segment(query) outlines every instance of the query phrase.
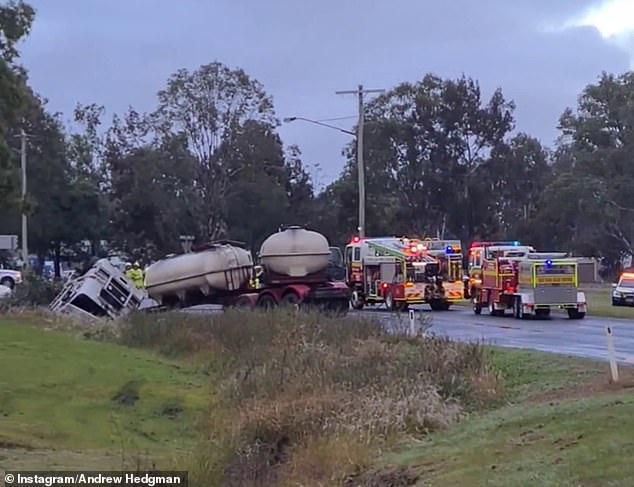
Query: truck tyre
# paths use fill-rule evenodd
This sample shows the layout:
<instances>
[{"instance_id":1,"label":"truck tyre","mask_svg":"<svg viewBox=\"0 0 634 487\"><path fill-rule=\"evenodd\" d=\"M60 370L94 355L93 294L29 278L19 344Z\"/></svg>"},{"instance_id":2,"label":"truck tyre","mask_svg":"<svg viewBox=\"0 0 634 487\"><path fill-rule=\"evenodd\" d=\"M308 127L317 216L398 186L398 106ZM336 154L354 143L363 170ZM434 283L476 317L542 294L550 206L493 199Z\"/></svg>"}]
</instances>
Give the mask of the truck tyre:
<instances>
[{"instance_id":1,"label":"truck tyre","mask_svg":"<svg viewBox=\"0 0 634 487\"><path fill-rule=\"evenodd\" d=\"M521 319L522 317L522 307L521 298L517 296L514 300L513 305L513 310L514 318L517 319Z\"/></svg>"},{"instance_id":2,"label":"truck tyre","mask_svg":"<svg viewBox=\"0 0 634 487\"><path fill-rule=\"evenodd\" d=\"M350 303L355 310L359 310L363 309L364 305L364 300L363 296L361 292L357 290L354 290L350 299Z\"/></svg>"},{"instance_id":3,"label":"truck tyre","mask_svg":"<svg viewBox=\"0 0 634 487\"><path fill-rule=\"evenodd\" d=\"M481 315L482 309L481 303L478 301L476 296L474 294L473 301L473 310L475 315Z\"/></svg>"},{"instance_id":4,"label":"truck tyre","mask_svg":"<svg viewBox=\"0 0 634 487\"><path fill-rule=\"evenodd\" d=\"M260 297L257 302L257 306L265 311L268 310L275 308L277 304L274 298L268 294L267 294L260 296Z\"/></svg>"},{"instance_id":5,"label":"truck tyre","mask_svg":"<svg viewBox=\"0 0 634 487\"><path fill-rule=\"evenodd\" d=\"M283 306L291 306L298 305L301 301L300 297L294 292L292 291L284 295L282 299L280 304Z\"/></svg>"},{"instance_id":6,"label":"truck tyre","mask_svg":"<svg viewBox=\"0 0 634 487\"><path fill-rule=\"evenodd\" d=\"M550 309L548 308L544 309L539 309L535 310L535 315L536 313L537 318L548 318L550 315Z\"/></svg>"},{"instance_id":7,"label":"truck tyre","mask_svg":"<svg viewBox=\"0 0 634 487\"><path fill-rule=\"evenodd\" d=\"M242 310L246 310L251 309L251 301L246 297L239 297L235 302L232 307L236 309Z\"/></svg>"},{"instance_id":8,"label":"truck tyre","mask_svg":"<svg viewBox=\"0 0 634 487\"><path fill-rule=\"evenodd\" d=\"M578 309L569 309L567 310L569 318L570 319L582 319L584 318L586 313L578 311Z\"/></svg>"},{"instance_id":9,"label":"truck tyre","mask_svg":"<svg viewBox=\"0 0 634 487\"><path fill-rule=\"evenodd\" d=\"M14 289L15 285L15 283L13 279L9 277L5 277L0 281L0 285L6 286L7 287L11 289Z\"/></svg>"},{"instance_id":10,"label":"truck tyre","mask_svg":"<svg viewBox=\"0 0 634 487\"><path fill-rule=\"evenodd\" d=\"M387 309L391 311L398 311L398 306L395 302L393 298L392 293L388 291L388 292L385 297L385 304Z\"/></svg>"}]
</instances>

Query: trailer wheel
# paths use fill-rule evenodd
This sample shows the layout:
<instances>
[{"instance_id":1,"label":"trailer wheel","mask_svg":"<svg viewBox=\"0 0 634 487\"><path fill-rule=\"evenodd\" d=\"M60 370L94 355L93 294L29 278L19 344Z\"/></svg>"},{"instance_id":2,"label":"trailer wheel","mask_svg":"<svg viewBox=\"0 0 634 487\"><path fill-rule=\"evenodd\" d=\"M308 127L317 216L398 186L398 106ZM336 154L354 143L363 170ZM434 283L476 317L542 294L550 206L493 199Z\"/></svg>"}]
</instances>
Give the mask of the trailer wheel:
<instances>
[{"instance_id":1,"label":"trailer wheel","mask_svg":"<svg viewBox=\"0 0 634 487\"><path fill-rule=\"evenodd\" d=\"M269 310L275 308L277 304L274 298L268 294L265 294L258 299L257 306L262 309L265 310Z\"/></svg>"},{"instance_id":2,"label":"trailer wheel","mask_svg":"<svg viewBox=\"0 0 634 487\"><path fill-rule=\"evenodd\" d=\"M299 304L301 301L300 297L294 292L291 291L284 295L282 299L280 304L283 306L293 306Z\"/></svg>"},{"instance_id":3,"label":"trailer wheel","mask_svg":"<svg viewBox=\"0 0 634 487\"><path fill-rule=\"evenodd\" d=\"M537 318L548 318L550 315L550 309L548 308L541 308L543 309L539 309L535 310L535 315L536 313Z\"/></svg>"},{"instance_id":4,"label":"trailer wheel","mask_svg":"<svg viewBox=\"0 0 634 487\"><path fill-rule=\"evenodd\" d=\"M570 319L582 319L584 318L586 313L578 311L578 309L569 309L567 310L569 318Z\"/></svg>"},{"instance_id":5,"label":"trailer wheel","mask_svg":"<svg viewBox=\"0 0 634 487\"><path fill-rule=\"evenodd\" d=\"M251 309L252 305L251 301L246 297L239 297L235 302L232 307L236 309L243 310L247 310Z\"/></svg>"}]
</instances>

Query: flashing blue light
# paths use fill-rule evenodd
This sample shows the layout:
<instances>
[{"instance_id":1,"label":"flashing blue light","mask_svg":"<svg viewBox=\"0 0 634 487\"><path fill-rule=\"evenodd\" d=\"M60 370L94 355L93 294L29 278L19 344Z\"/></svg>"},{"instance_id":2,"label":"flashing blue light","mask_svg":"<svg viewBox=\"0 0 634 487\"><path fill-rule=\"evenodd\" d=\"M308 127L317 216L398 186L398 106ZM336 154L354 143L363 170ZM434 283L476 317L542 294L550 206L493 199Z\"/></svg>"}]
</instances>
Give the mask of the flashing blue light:
<instances>
[{"instance_id":1,"label":"flashing blue light","mask_svg":"<svg viewBox=\"0 0 634 487\"><path fill-rule=\"evenodd\" d=\"M520 244L520 242L518 241L514 241L513 244L513 246L519 246Z\"/></svg>"},{"instance_id":2,"label":"flashing blue light","mask_svg":"<svg viewBox=\"0 0 634 487\"><path fill-rule=\"evenodd\" d=\"M447 246L445 249L446 254L450 254L454 251L453 250L452 246Z\"/></svg>"},{"instance_id":3,"label":"flashing blue light","mask_svg":"<svg viewBox=\"0 0 634 487\"><path fill-rule=\"evenodd\" d=\"M552 266L552 260L548 259L549 260L546 260L545 264L547 268L553 267Z\"/></svg>"}]
</instances>

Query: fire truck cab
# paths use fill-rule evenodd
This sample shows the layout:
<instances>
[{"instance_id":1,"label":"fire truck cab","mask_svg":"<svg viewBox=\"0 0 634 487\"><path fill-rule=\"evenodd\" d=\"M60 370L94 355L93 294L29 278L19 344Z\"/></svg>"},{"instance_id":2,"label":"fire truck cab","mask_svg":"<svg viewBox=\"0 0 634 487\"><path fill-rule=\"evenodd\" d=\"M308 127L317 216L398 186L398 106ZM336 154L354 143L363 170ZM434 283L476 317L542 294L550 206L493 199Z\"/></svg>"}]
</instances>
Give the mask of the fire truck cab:
<instances>
[{"instance_id":1,"label":"fire truck cab","mask_svg":"<svg viewBox=\"0 0 634 487\"><path fill-rule=\"evenodd\" d=\"M440 266L440 273L448 300L452 304L465 299L465 283L466 279L463 270L463 261L464 257L460 240L443 240L436 238L427 238L422 240L428 254L438 259Z\"/></svg>"},{"instance_id":2,"label":"fire truck cab","mask_svg":"<svg viewBox=\"0 0 634 487\"><path fill-rule=\"evenodd\" d=\"M364 238L354 237L345 250L346 282L352 290L351 303L354 309L360 310L366 305L385 304L389 310L406 310L409 305L428 303L433 310L449 310L450 303L447 299L441 278L439 276L440 265L438 260L425 252L425 246L421 240L395 237L375 238Z\"/></svg>"},{"instance_id":3,"label":"fire truck cab","mask_svg":"<svg viewBox=\"0 0 634 487\"><path fill-rule=\"evenodd\" d=\"M492 316L503 316L507 310L512 310L515 318L524 319L533 316L544 318L548 317L552 307L566 310L570 319L583 319L586 313L586 303L585 294L578 289L578 265L576 259L566 257L567 253L538 253L534 252L523 256L503 255L495 255L482 261L482 283L476 289L473 299L473 309L475 314L480 315L483 307L487 306Z\"/></svg>"},{"instance_id":4,"label":"fire truck cab","mask_svg":"<svg viewBox=\"0 0 634 487\"><path fill-rule=\"evenodd\" d=\"M465 299L469 299L474 297L482 283L482 274L484 261L496 256L522 257L536 250L531 246L524 245L517 241L478 241L470 244L467 266L468 279L466 280L464 289Z\"/></svg>"}]
</instances>

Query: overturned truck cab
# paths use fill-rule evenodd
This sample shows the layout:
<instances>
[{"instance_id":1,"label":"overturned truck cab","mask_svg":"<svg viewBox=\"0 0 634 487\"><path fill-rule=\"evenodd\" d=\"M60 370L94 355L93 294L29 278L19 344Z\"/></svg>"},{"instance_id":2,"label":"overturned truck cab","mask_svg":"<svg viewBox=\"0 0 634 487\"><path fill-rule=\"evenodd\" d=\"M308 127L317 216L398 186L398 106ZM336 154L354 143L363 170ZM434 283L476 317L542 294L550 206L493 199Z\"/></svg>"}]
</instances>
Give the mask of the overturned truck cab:
<instances>
[{"instance_id":1,"label":"overturned truck cab","mask_svg":"<svg viewBox=\"0 0 634 487\"><path fill-rule=\"evenodd\" d=\"M50 308L53 312L66 314L93 319L98 318L116 319L129 313L139 308L145 296L144 291L138 289L113 265L106 259L101 259L84 274L68 282L57 297L50 303Z\"/></svg>"}]
</instances>

